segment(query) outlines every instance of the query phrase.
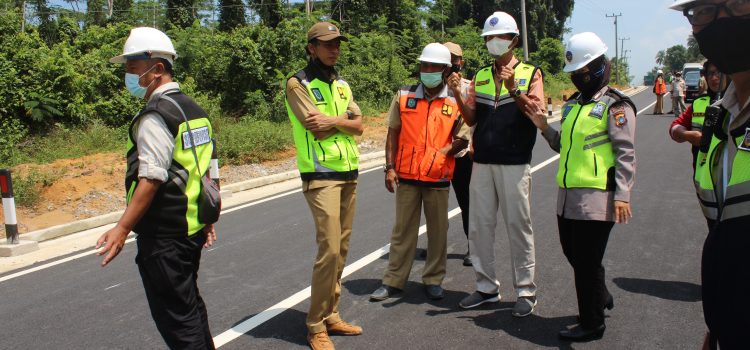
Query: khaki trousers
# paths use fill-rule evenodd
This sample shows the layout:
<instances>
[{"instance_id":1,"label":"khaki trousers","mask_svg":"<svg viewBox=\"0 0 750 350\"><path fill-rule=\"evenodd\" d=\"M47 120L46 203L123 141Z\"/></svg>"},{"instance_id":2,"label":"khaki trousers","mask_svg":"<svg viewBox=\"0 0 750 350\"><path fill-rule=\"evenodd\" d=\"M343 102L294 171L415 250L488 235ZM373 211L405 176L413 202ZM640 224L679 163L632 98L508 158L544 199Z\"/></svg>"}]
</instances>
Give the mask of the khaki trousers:
<instances>
[{"instance_id":1,"label":"khaki trousers","mask_svg":"<svg viewBox=\"0 0 750 350\"><path fill-rule=\"evenodd\" d=\"M663 112L663 103L664 95L658 94L656 94L656 103L652 114L662 114Z\"/></svg>"},{"instance_id":2,"label":"khaki trousers","mask_svg":"<svg viewBox=\"0 0 750 350\"><path fill-rule=\"evenodd\" d=\"M529 165L506 165L484 164L475 162L472 171L472 177L470 183L470 207L469 246L472 261L476 274L476 289L482 293L498 294L500 285L495 273L495 239L498 211L502 214L509 240L513 275L513 283L518 297L535 296L537 287L534 282L535 262L535 252L530 210L531 173Z\"/></svg>"},{"instance_id":3,"label":"khaki trousers","mask_svg":"<svg viewBox=\"0 0 750 350\"><path fill-rule=\"evenodd\" d=\"M310 307L306 320L306 324L310 333L315 333L326 331L326 324L332 324L341 321L338 308L341 291L341 277L346 261L354 216L356 203L356 181L349 182L326 180L303 181L303 192L312 213L316 228L316 240L319 247L312 274Z\"/></svg>"},{"instance_id":4,"label":"khaki trousers","mask_svg":"<svg viewBox=\"0 0 750 350\"><path fill-rule=\"evenodd\" d=\"M427 257L422 276L422 280L425 285L441 285L446 273L448 217L448 204L449 188L431 188L406 184L400 184L396 191L396 218L392 233L388 266L383 279L383 284L396 288L403 289L408 279L415 256L415 251L417 244L422 205L424 205L428 240Z\"/></svg>"}]
</instances>

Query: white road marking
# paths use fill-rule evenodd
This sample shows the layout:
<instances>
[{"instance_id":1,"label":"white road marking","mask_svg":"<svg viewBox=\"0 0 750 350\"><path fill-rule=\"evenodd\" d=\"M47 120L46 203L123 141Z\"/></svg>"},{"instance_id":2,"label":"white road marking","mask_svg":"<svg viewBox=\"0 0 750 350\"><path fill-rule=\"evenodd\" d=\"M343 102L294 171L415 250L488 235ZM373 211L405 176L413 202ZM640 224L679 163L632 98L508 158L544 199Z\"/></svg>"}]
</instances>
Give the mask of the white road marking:
<instances>
[{"instance_id":1,"label":"white road marking","mask_svg":"<svg viewBox=\"0 0 750 350\"><path fill-rule=\"evenodd\" d=\"M105 288L104 291L106 291L110 289L115 288L121 285L123 283L118 283L118 284Z\"/></svg>"}]
</instances>

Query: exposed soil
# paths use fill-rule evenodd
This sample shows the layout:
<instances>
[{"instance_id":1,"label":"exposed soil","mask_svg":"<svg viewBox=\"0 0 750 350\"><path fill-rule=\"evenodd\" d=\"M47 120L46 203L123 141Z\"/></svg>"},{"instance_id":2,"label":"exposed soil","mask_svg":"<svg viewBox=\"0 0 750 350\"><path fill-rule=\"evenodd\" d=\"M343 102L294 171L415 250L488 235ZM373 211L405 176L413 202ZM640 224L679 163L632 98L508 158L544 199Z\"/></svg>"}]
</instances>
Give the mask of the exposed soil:
<instances>
[{"instance_id":1,"label":"exposed soil","mask_svg":"<svg viewBox=\"0 0 750 350\"><path fill-rule=\"evenodd\" d=\"M14 167L12 171L13 177L23 177L33 172L45 180L41 187L39 204L29 207L17 207L17 218L21 234L61 224L105 214L125 208L124 185L125 158L121 153L103 153L72 159L59 160L49 164L25 164ZM257 164L250 164L235 166L225 166L221 168L222 183L228 184L295 169L295 152L293 148L277 153L273 160ZM361 154L383 150L387 126L384 115L365 118L366 127L364 135L358 139ZM5 236L4 226L0 226L0 238ZM4 220L2 210L0 210L0 220Z\"/></svg>"}]
</instances>

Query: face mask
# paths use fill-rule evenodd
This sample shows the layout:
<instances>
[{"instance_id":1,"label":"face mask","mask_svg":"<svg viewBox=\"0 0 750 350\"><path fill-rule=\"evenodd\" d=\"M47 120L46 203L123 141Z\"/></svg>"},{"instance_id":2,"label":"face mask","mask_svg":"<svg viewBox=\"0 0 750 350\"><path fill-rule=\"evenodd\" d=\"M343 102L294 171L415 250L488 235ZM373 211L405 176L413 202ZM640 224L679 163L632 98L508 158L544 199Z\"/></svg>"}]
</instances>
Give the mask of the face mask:
<instances>
[{"instance_id":1,"label":"face mask","mask_svg":"<svg viewBox=\"0 0 750 350\"><path fill-rule=\"evenodd\" d=\"M750 32L750 19L734 17L728 17L717 19L708 26L698 33L693 34L700 48L700 52L719 69L722 73L729 74L750 70L750 48L746 43L746 36L737 33L746 33Z\"/></svg>"},{"instance_id":2,"label":"face mask","mask_svg":"<svg viewBox=\"0 0 750 350\"><path fill-rule=\"evenodd\" d=\"M148 88L155 80L153 80L145 87L140 86L139 79L153 69L156 66L153 66L150 68L140 76L135 74L129 73L125 73L125 84L127 89L131 95L140 99L144 98Z\"/></svg>"},{"instance_id":3,"label":"face mask","mask_svg":"<svg viewBox=\"0 0 750 350\"><path fill-rule=\"evenodd\" d=\"M509 48L513 40L507 40L499 38L493 38L486 43L486 46L491 56L498 58L506 53L511 50Z\"/></svg>"},{"instance_id":4,"label":"face mask","mask_svg":"<svg viewBox=\"0 0 750 350\"><path fill-rule=\"evenodd\" d=\"M608 84L609 80L609 65L605 59L599 64L596 59L593 65L589 63L589 70L587 73L575 74L571 74L571 81L581 93L584 99L587 100L591 98L595 93Z\"/></svg>"},{"instance_id":5,"label":"face mask","mask_svg":"<svg viewBox=\"0 0 750 350\"><path fill-rule=\"evenodd\" d=\"M420 79L424 86L428 88L433 88L438 86L442 83L443 77L443 71L439 72L430 73L420 72Z\"/></svg>"}]
</instances>

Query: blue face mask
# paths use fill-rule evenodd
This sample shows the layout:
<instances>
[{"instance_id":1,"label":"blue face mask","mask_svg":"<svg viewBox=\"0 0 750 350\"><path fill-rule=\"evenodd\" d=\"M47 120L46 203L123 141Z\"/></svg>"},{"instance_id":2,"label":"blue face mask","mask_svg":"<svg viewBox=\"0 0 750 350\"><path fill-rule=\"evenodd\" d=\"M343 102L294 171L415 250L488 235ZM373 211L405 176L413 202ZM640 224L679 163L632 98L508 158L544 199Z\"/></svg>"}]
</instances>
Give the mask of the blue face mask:
<instances>
[{"instance_id":1,"label":"blue face mask","mask_svg":"<svg viewBox=\"0 0 750 350\"><path fill-rule=\"evenodd\" d=\"M148 88L154 80L145 87L140 86L139 79L146 74L155 67L153 66L150 68L140 76L135 74L129 73L125 73L125 83L126 87L130 94L140 99L144 98Z\"/></svg>"},{"instance_id":2,"label":"blue face mask","mask_svg":"<svg viewBox=\"0 0 750 350\"><path fill-rule=\"evenodd\" d=\"M428 88L432 88L436 87L442 83L443 79L443 71L439 72L430 73L420 72L420 79L424 86Z\"/></svg>"}]
</instances>

